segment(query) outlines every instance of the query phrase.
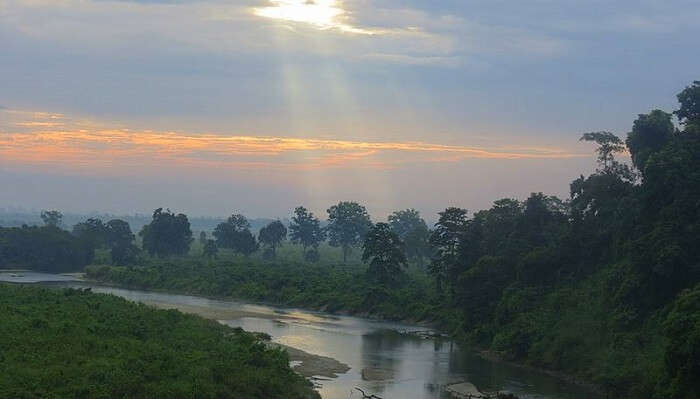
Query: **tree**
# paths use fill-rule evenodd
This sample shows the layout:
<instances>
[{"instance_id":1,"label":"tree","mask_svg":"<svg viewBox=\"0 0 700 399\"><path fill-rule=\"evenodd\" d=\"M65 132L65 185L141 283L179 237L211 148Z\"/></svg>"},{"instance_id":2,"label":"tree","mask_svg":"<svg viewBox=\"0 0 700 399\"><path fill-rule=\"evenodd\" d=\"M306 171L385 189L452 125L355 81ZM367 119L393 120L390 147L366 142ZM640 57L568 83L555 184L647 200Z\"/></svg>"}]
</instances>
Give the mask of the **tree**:
<instances>
[{"instance_id":1,"label":"tree","mask_svg":"<svg viewBox=\"0 0 700 399\"><path fill-rule=\"evenodd\" d=\"M598 132L592 132L583 134L579 141L590 141L595 142L599 146L596 151L598 154L598 163L603 166L603 170L607 170L614 162L614 154L624 151L625 148L622 140L611 132L603 131Z\"/></svg>"},{"instance_id":2,"label":"tree","mask_svg":"<svg viewBox=\"0 0 700 399\"><path fill-rule=\"evenodd\" d=\"M650 155L658 151L667 143L672 139L675 129L671 120L672 114L659 110L654 110L648 114L640 114L633 124L633 128L626 140L627 147L631 155L634 166L639 170L644 172L645 165Z\"/></svg>"},{"instance_id":3,"label":"tree","mask_svg":"<svg viewBox=\"0 0 700 399\"><path fill-rule=\"evenodd\" d=\"M199 235L199 242L202 247L207 243L207 235L205 231L201 231Z\"/></svg>"},{"instance_id":4,"label":"tree","mask_svg":"<svg viewBox=\"0 0 700 399\"><path fill-rule=\"evenodd\" d=\"M680 108L673 113L678 117L681 124L685 126L687 130L692 129L692 125L696 129L700 129L700 81L694 81L692 85L685 88L682 92L677 95L678 100L680 104Z\"/></svg>"},{"instance_id":5,"label":"tree","mask_svg":"<svg viewBox=\"0 0 700 399\"><path fill-rule=\"evenodd\" d=\"M276 257L276 248L281 245L282 241L286 238L287 230L285 226L279 220L270 223L266 226L260 230L258 238L259 242L270 247L271 251L272 258L275 259Z\"/></svg>"},{"instance_id":6,"label":"tree","mask_svg":"<svg viewBox=\"0 0 700 399\"><path fill-rule=\"evenodd\" d=\"M216 241L211 239L207 239L204 244L203 247L203 256L204 256L211 259L212 258L216 258L218 254L218 246L216 245Z\"/></svg>"},{"instance_id":7,"label":"tree","mask_svg":"<svg viewBox=\"0 0 700 399\"><path fill-rule=\"evenodd\" d=\"M328 223L327 230L329 238L329 245L336 247L341 247L343 252L343 262L347 262L347 257L351 252L353 247L361 243L365 235L372 225L367 211L365 207L355 202L340 202L336 205L334 205L327 210L328 216Z\"/></svg>"},{"instance_id":8,"label":"tree","mask_svg":"<svg viewBox=\"0 0 700 399\"><path fill-rule=\"evenodd\" d=\"M428 270L435 277L438 291L442 291L442 283L454 273L450 273L456 267L460 240L466 228L468 222L466 209L451 207L439 213L439 219L435 226L434 230L430 237L430 245L433 251L433 255Z\"/></svg>"},{"instance_id":9,"label":"tree","mask_svg":"<svg viewBox=\"0 0 700 399\"><path fill-rule=\"evenodd\" d=\"M94 218L90 218L83 222L79 223L73 226L72 233L77 237L84 241L94 249L107 245L108 235L108 230L106 225L100 219Z\"/></svg>"},{"instance_id":10,"label":"tree","mask_svg":"<svg viewBox=\"0 0 700 399\"><path fill-rule=\"evenodd\" d=\"M369 276L376 279L380 284L384 285L391 281L397 274L401 272L401 268L407 266L407 261L404 251L404 244L399 237L391 228L389 224L380 222L375 225L369 230L364 239L362 260L369 263L367 272Z\"/></svg>"},{"instance_id":11,"label":"tree","mask_svg":"<svg viewBox=\"0 0 700 399\"><path fill-rule=\"evenodd\" d=\"M224 222L217 225L213 233L216 243L219 248L227 248L231 249L235 252L240 253L246 256L250 255L258 249L258 244L250 230L250 224L246 218L240 214L233 214Z\"/></svg>"},{"instance_id":12,"label":"tree","mask_svg":"<svg viewBox=\"0 0 700 399\"><path fill-rule=\"evenodd\" d=\"M135 262L138 255L139 250L133 243L135 237L130 228L128 222L120 219L112 219L106 223L107 237L107 244L110 248L110 252L113 263L117 265L123 265Z\"/></svg>"},{"instance_id":13,"label":"tree","mask_svg":"<svg viewBox=\"0 0 700 399\"><path fill-rule=\"evenodd\" d=\"M306 257L308 247L310 248L316 249L320 243L326 239L326 232L321 228L319 219L315 218L313 213L308 211L305 207L300 206L295 209L289 228L290 238L293 243L300 244L302 245L305 256Z\"/></svg>"},{"instance_id":14,"label":"tree","mask_svg":"<svg viewBox=\"0 0 700 399\"><path fill-rule=\"evenodd\" d=\"M40 216L42 220L46 226L50 226L57 227L61 225L63 216L62 213L56 210L43 210Z\"/></svg>"},{"instance_id":15,"label":"tree","mask_svg":"<svg viewBox=\"0 0 700 399\"><path fill-rule=\"evenodd\" d=\"M161 257L165 257L175 255L183 255L188 252L192 239L192 233L187 216L181 213L176 215L169 210L164 211L161 207L154 211L151 223L145 225L139 233L143 240L143 248L149 252L149 254Z\"/></svg>"},{"instance_id":16,"label":"tree","mask_svg":"<svg viewBox=\"0 0 700 399\"><path fill-rule=\"evenodd\" d=\"M424 257L429 254L429 230L427 225L424 220L420 217L420 213L414 209L405 209L407 210L396 211L388 216L388 221L391 228L405 244L405 249L407 257L416 261L422 267Z\"/></svg>"}]
</instances>

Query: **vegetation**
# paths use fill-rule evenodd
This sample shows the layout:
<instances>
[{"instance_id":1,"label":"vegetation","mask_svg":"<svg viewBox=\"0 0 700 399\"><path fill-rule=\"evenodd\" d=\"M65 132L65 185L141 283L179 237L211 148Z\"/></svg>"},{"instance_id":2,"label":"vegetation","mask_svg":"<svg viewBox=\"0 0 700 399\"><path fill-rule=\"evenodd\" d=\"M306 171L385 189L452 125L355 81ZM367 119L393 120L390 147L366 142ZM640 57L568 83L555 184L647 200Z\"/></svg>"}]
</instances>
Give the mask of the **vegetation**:
<instances>
[{"instance_id":1,"label":"vegetation","mask_svg":"<svg viewBox=\"0 0 700 399\"><path fill-rule=\"evenodd\" d=\"M656 110L638 116L625 140L606 131L585 133L580 140L597 145L598 169L589 176L581 176L572 182L567 200L535 192L523 201L507 198L496 200L491 208L470 214L467 210L453 207L439 213L439 219L431 232L415 210L396 211L385 223L372 224L364 206L354 202L341 202L328 209L328 225L321 229L320 222L302 206L296 209L290 228L292 241L302 244L302 257L311 260L326 259L326 264L308 264L283 259L262 261L252 255L258 247L246 218L236 214L214 231L218 246L247 256L243 258L222 251L217 260L205 260L200 256L172 258L143 258L129 267L90 266L87 271L92 278L125 285L249 299L398 318L420 318L433 321L464 341L489 349L505 358L575 375L597 384L613 397L646 398L696 398L700 340L698 299L700 294L700 146L700 82L695 82L677 96L681 107L672 113ZM329 245L342 249L342 265L331 262L317 251L325 234ZM363 264L346 263L353 249L363 244ZM616 154L628 150L632 165L617 161ZM403 268L409 258L413 268ZM430 258L424 270L422 258ZM673 123L673 114L678 118L678 128Z\"/></svg>"},{"instance_id":2,"label":"vegetation","mask_svg":"<svg viewBox=\"0 0 700 399\"><path fill-rule=\"evenodd\" d=\"M295 209L289 228L290 238L292 243L301 244L305 260L314 262L318 260L318 247L321 242L325 241L326 237L326 231L321 228L320 221L310 212L302 206Z\"/></svg>"},{"instance_id":3,"label":"vegetation","mask_svg":"<svg viewBox=\"0 0 700 399\"><path fill-rule=\"evenodd\" d=\"M235 252L248 256L257 250L259 245L250 230L250 224L244 215L234 214L225 221L216 226L213 234L216 239L216 243L218 247L231 249Z\"/></svg>"},{"instance_id":4,"label":"vegetation","mask_svg":"<svg viewBox=\"0 0 700 399\"><path fill-rule=\"evenodd\" d=\"M174 310L158 310L113 296L96 294L74 289L59 290L22 286L0 285L0 391L3 397L24 398L68 397L77 398L317 398L307 381L290 370L288 355L281 350L268 348L252 334L192 315L186 315Z\"/></svg>"},{"instance_id":5,"label":"vegetation","mask_svg":"<svg viewBox=\"0 0 700 399\"><path fill-rule=\"evenodd\" d=\"M174 255L179 255L187 253L193 240L189 222L187 216L183 214L176 215L169 210L164 212L161 207L153 212L153 219L151 223L144 226L139 234L143 240L143 247L149 254L162 257Z\"/></svg>"},{"instance_id":6,"label":"vegetation","mask_svg":"<svg viewBox=\"0 0 700 399\"><path fill-rule=\"evenodd\" d=\"M353 247L361 243L365 235L372 225L369 215L365 207L355 202L341 202L327 209L328 217L328 224L327 229L330 246L341 247L343 251L343 262L345 263Z\"/></svg>"},{"instance_id":7,"label":"vegetation","mask_svg":"<svg viewBox=\"0 0 700 399\"><path fill-rule=\"evenodd\" d=\"M282 241L287 237L287 228L278 220L271 223L261 229L259 233L259 242L266 246L265 254L264 256L268 259L275 259L277 255L277 248L282 245Z\"/></svg>"},{"instance_id":8,"label":"vegetation","mask_svg":"<svg viewBox=\"0 0 700 399\"><path fill-rule=\"evenodd\" d=\"M364 250L362 260L368 264L368 268L367 272L370 277L375 279L383 286L385 286L401 273L401 268L407 266L407 260L404 249L404 244L399 237L391 228L387 223L376 223L366 235L363 246Z\"/></svg>"},{"instance_id":9,"label":"vegetation","mask_svg":"<svg viewBox=\"0 0 700 399\"><path fill-rule=\"evenodd\" d=\"M27 268L35 270L59 273L80 270L92 261L94 256L94 250L90 242L86 242L53 224L41 227L35 226L28 226L5 228L0 227L0 269Z\"/></svg>"}]
</instances>

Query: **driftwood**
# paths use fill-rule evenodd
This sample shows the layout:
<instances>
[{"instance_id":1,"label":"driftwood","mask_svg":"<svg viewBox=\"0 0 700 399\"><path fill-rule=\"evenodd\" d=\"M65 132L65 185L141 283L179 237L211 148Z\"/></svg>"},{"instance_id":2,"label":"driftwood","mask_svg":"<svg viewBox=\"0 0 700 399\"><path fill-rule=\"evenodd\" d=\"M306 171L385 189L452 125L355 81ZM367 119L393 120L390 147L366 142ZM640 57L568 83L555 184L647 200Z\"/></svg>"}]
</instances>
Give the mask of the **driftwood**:
<instances>
[{"instance_id":1,"label":"driftwood","mask_svg":"<svg viewBox=\"0 0 700 399\"><path fill-rule=\"evenodd\" d=\"M368 395L361 389L357 387L354 388L357 390L362 394L363 398L364 399L382 399L382 398L373 394L369 395Z\"/></svg>"}]
</instances>

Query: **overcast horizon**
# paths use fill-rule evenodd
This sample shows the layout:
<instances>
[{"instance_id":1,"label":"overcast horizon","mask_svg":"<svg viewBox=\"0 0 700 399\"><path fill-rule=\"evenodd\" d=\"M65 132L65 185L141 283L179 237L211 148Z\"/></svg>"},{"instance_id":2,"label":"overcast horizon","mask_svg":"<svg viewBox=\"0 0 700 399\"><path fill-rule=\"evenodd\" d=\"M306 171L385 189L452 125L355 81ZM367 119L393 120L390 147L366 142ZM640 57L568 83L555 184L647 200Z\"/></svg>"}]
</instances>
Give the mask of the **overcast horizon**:
<instances>
[{"instance_id":1,"label":"overcast horizon","mask_svg":"<svg viewBox=\"0 0 700 399\"><path fill-rule=\"evenodd\" d=\"M501 197L524 199L533 191L568 198L569 182L596 169L592 144L578 142L582 132L609 130L624 138L637 115L655 109L676 110L676 94L698 77L700 52L692 51L700 34L700 3L687 0L606 2L548 1L513 2L354 0L0 0L0 186L0 208L53 209L76 213L150 214L158 206L194 216L223 217L235 212L258 218L288 218L295 206L304 205L323 219L329 206L343 200L359 201L377 221L397 209L417 208L428 221L449 205L480 211Z\"/></svg>"}]
</instances>

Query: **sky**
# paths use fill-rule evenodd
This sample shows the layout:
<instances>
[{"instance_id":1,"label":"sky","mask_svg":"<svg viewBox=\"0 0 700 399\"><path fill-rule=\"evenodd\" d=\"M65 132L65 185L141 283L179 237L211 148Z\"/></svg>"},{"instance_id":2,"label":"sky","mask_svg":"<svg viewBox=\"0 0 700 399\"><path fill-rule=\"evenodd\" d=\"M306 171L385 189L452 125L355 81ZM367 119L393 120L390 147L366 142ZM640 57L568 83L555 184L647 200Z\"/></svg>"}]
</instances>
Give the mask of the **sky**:
<instances>
[{"instance_id":1,"label":"sky","mask_svg":"<svg viewBox=\"0 0 700 399\"><path fill-rule=\"evenodd\" d=\"M700 2L696 0L589 0L475 1L461 0L0 0L0 206L73 212L148 213L159 206L198 216L221 216L240 212L253 217L288 217L295 206L304 205L323 217L329 205L349 199L364 204L377 221L396 209L417 208L428 219L450 205L477 211L504 197L524 199L533 191L568 197L569 181L596 168L591 145L577 141L583 132L605 130L624 136L637 115L654 109L675 110L677 93L699 77Z\"/></svg>"}]
</instances>

